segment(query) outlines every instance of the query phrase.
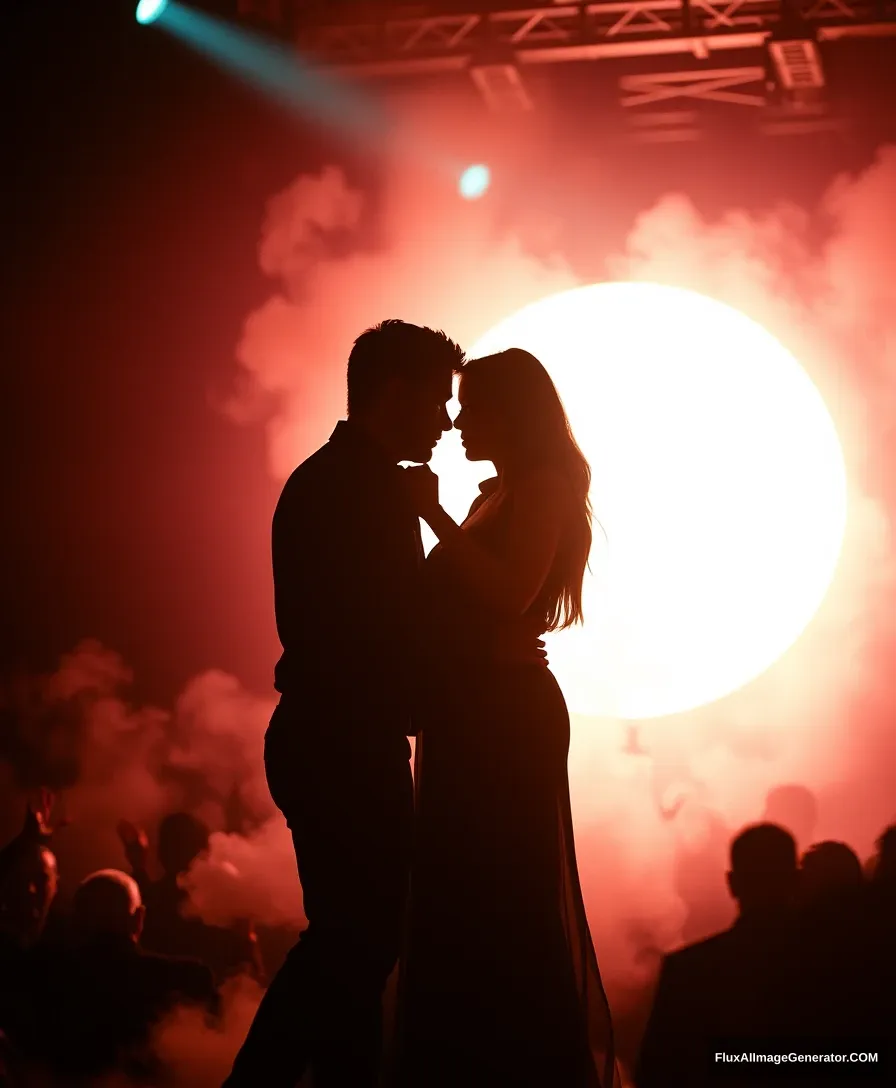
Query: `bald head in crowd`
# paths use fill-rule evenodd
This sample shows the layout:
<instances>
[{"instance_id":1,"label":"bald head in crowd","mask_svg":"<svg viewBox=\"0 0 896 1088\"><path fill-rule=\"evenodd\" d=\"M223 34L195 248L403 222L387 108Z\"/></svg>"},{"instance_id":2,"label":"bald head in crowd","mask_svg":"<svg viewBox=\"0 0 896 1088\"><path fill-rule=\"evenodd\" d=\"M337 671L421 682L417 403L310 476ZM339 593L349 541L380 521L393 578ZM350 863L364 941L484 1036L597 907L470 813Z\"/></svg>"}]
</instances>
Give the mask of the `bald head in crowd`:
<instances>
[{"instance_id":1,"label":"bald head in crowd","mask_svg":"<svg viewBox=\"0 0 896 1088\"><path fill-rule=\"evenodd\" d=\"M142 931L145 912L139 888L135 880L123 872L107 868L91 874L81 883L75 893L72 905L72 918L77 931L85 936L118 938L138 942Z\"/></svg>"}]
</instances>

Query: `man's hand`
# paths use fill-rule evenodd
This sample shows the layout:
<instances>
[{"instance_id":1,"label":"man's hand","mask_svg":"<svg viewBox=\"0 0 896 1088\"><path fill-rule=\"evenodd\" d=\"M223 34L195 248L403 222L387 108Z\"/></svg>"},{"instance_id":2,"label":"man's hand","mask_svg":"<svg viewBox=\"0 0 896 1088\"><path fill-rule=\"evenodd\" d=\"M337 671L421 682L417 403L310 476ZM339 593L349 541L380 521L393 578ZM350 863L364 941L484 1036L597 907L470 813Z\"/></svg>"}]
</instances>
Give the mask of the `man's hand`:
<instances>
[{"instance_id":1,"label":"man's hand","mask_svg":"<svg viewBox=\"0 0 896 1088\"><path fill-rule=\"evenodd\" d=\"M149 855L149 847L148 838L144 830L125 820L120 820L117 826L118 834L123 846L126 857L134 873L146 873Z\"/></svg>"},{"instance_id":2,"label":"man's hand","mask_svg":"<svg viewBox=\"0 0 896 1088\"><path fill-rule=\"evenodd\" d=\"M47 844L52 837L53 833L60 828L68 825L68 819L64 819L53 824L52 816L55 805L55 795L53 791L45 787L41 787L39 791L29 799L27 808L23 833L32 840Z\"/></svg>"},{"instance_id":3,"label":"man's hand","mask_svg":"<svg viewBox=\"0 0 896 1088\"><path fill-rule=\"evenodd\" d=\"M405 486L413 509L417 516L426 519L439 509L439 479L426 464L405 469L404 474Z\"/></svg>"}]
</instances>

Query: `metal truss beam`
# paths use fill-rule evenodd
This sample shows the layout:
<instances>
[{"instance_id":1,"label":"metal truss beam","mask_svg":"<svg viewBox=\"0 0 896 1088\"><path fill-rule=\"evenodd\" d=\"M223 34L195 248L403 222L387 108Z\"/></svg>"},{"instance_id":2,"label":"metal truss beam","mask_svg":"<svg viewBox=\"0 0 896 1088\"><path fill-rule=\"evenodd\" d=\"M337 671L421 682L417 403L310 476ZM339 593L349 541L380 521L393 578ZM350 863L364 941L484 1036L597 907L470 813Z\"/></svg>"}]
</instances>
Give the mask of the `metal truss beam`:
<instances>
[{"instance_id":1,"label":"metal truss beam","mask_svg":"<svg viewBox=\"0 0 896 1088\"><path fill-rule=\"evenodd\" d=\"M619 80L619 86L623 94L619 104L626 108L666 103L671 100L686 98L763 108L767 103L767 95L743 90L744 85L764 82L766 75L765 67L753 67L712 70L699 69L692 71L626 75Z\"/></svg>"},{"instance_id":2,"label":"metal truss beam","mask_svg":"<svg viewBox=\"0 0 896 1088\"><path fill-rule=\"evenodd\" d=\"M688 54L704 59L714 52L761 47L777 28L781 0L617 0L596 3L556 4L506 10L396 16L391 18L324 25L299 24L297 46L331 69L341 73L376 78L464 70L486 60L491 51L500 50L502 62L523 65L592 60L604 58ZM803 16L819 41L896 35L896 0L811 0Z\"/></svg>"}]
</instances>

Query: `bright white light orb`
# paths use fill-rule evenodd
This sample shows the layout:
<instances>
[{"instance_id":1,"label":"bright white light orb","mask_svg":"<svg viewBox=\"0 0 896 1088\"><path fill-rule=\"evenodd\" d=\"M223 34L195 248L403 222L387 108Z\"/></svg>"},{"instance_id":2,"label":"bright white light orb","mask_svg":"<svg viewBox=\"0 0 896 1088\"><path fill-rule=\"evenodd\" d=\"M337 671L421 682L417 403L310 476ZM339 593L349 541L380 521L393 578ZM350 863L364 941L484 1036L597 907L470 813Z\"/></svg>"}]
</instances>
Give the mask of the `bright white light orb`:
<instances>
[{"instance_id":1,"label":"bright white light orb","mask_svg":"<svg viewBox=\"0 0 896 1088\"><path fill-rule=\"evenodd\" d=\"M493 327L468 353L469 358L516 346L532 351L547 367L566 406L572 428L593 470L592 503L610 543L596 527L584 598L585 625L548 637L550 661L574 714L634 719L658 717L692 709L728 695L764 672L795 642L823 601L837 565L846 527L847 477L837 432L819 392L797 361L765 328L730 307L690 291L646 283L606 283L570 290L532 304ZM467 463L454 430L440 442L431 466L441 476L443 504L459 520L465 515L479 481L494 473L490 463Z\"/></svg>"},{"instance_id":2,"label":"bright white light orb","mask_svg":"<svg viewBox=\"0 0 896 1088\"><path fill-rule=\"evenodd\" d=\"M143 25L148 25L160 18L167 6L168 0L140 0L137 6L135 15L137 22Z\"/></svg>"},{"instance_id":3,"label":"bright white light orb","mask_svg":"<svg viewBox=\"0 0 896 1088\"><path fill-rule=\"evenodd\" d=\"M461 175L458 184L460 195L467 200L474 200L483 196L488 189L490 184L491 176L489 168L483 164L473 164L466 168Z\"/></svg>"}]
</instances>

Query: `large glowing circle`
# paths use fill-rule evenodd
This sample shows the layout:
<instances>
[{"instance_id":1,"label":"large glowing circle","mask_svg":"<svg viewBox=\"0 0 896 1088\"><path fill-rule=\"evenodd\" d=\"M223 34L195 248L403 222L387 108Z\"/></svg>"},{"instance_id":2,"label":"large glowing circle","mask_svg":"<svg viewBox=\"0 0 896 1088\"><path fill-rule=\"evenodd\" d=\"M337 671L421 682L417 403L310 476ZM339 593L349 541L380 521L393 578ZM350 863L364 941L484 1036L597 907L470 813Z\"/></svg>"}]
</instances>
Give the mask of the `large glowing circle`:
<instances>
[{"instance_id":1,"label":"large glowing circle","mask_svg":"<svg viewBox=\"0 0 896 1088\"><path fill-rule=\"evenodd\" d=\"M148 25L156 21L163 13L167 5L168 0L139 0L136 10L135 15L137 22L143 25Z\"/></svg>"},{"instance_id":2,"label":"large glowing circle","mask_svg":"<svg viewBox=\"0 0 896 1088\"><path fill-rule=\"evenodd\" d=\"M596 528L585 590L585 625L549 636L549 657L572 710L578 714L638 719L681 712L714 701L760 675L794 643L822 602L837 565L845 529L847 494L845 466L836 430L819 392L797 361L766 329L730 307L690 291L646 283L605 283L579 288L538 301L501 322L476 343L469 354L474 357L518 345L540 357L563 397L573 431L593 469L592 503L609 541ZM454 430L440 442L432 462L442 481L443 504L457 519L464 517L479 481L494 473L491 464L467 464Z\"/></svg>"}]
</instances>

